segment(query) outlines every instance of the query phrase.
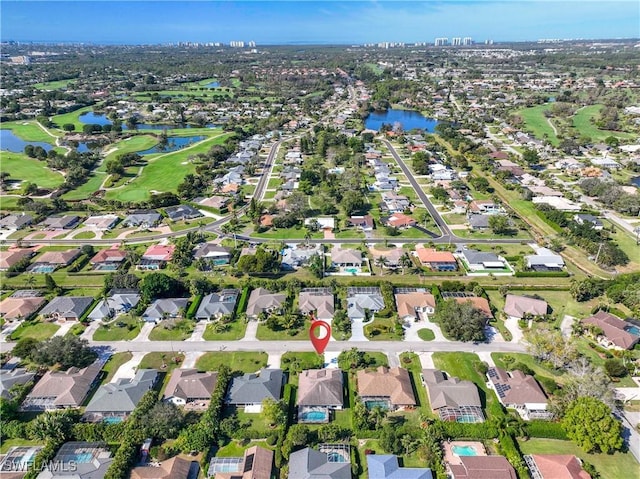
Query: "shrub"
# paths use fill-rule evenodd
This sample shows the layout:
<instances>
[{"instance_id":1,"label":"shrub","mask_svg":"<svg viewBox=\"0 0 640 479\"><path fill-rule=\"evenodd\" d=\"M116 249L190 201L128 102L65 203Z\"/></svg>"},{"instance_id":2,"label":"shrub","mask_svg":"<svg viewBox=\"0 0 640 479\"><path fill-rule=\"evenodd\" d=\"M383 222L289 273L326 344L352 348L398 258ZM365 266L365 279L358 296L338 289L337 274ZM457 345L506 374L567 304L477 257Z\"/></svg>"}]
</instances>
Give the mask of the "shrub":
<instances>
[{"instance_id":1,"label":"shrub","mask_svg":"<svg viewBox=\"0 0 640 479\"><path fill-rule=\"evenodd\" d=\"M561 423L541 420L532 420L526 423L526 432L529 437L552 439L566 440L567 438L565 430L563 428Z\"/></svg>"}]
</instances>

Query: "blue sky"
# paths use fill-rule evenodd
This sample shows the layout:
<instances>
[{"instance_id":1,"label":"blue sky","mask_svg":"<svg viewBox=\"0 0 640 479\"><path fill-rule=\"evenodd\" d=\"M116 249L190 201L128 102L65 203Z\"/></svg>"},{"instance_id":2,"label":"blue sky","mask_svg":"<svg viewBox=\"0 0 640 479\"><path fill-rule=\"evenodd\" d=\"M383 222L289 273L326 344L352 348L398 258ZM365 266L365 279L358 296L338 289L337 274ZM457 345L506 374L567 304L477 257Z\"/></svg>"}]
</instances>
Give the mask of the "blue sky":
<instances>
[{"instance_id":1,"label":"blue sky","mask_svg":"<svg viewBox=\"0 0 640 479\"><path fill-rule=\"evenodd\" d=\"M480 0L458 1L347 1L168 1L160 0L138 1L60 1L0 0L0 39L5 40L63 42L124 43L132 44L189 41L197 42L243 40L253 40L260 44L303 43L358 43L387 41L432 42L435 37L471 36L475 40L513 41L534 40L541 38L640 38L640 2L636 0L514 0L502 1Z\"/></svg>"}]
</instances>

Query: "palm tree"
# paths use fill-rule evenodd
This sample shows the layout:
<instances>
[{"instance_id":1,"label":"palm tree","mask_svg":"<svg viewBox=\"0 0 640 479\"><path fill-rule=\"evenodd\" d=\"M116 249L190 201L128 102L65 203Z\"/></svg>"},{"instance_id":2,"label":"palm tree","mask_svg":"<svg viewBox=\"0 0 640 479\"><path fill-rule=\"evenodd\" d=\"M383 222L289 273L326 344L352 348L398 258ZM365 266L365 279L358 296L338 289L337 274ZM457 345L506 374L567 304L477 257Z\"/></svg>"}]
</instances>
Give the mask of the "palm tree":
<instances>
[{"instance_id":1,"label":"palm tree","mask_svg":"<svg viewBox=\"0 0 640 479\"><path fill-rule=\"evenodd\" d=\"M381 274L384 274L384 270L383 268L387 266L389 262L387 258L384 256L379 256L375 261L376 266L380 267L381 269Z\"/></svg>"},{"instance_id":2,"label":"palm tree","mask_svg":"<svg viewBox=\"0 0 640 479\"><path fill-rule=\"evenodd\" d=\"M234 248L237 249L237 233L240 231L241 227L237 219L238 218L234 218L230 221L222 225L221 230L225 235L232 234L234 241Z\"/></svg>"},{"instance_id":3,"label":"palm tree","mask_svg":"<svg viewBox=\"0 0 640 479\"><path fill-rule=\"evenodd\" d=\"M405 252L400 258L399 260L402 268L402 273L404 276L405 270L405 268L410 268L413 264L413 262L408 252Z\"/></svg>"}]
</instances>

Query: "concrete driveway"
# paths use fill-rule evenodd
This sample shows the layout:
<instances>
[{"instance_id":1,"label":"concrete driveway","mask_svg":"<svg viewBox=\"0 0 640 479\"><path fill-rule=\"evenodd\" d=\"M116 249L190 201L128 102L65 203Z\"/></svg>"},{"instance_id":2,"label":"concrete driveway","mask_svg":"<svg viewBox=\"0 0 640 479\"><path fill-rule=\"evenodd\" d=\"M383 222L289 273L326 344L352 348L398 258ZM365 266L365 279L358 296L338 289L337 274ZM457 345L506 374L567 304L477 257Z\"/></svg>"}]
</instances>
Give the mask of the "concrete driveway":
<instances>
[{"instance_id":1,"label":"concrete driveway","mask_svg":"<svg viewBox=\"0 0 640 479\"><path fill-rule=\"evenodd\" d=\"M205 353L195 351L191 351L189 352L185 352L184 356L184 360L181 366L181 369L186 369L195 368L195 365L198 358Z\"/></svg>"},{"instance_id":2,"label":"concrete driveway","mask_svg":"<svg viewBox=\"0 0 640 479\"><path fill-rule=\"evenodd\" d=\"M364 321L360 319L354 319L351 326L352 332L351 339L350 337L349 342L355 342L368 341L368 339L364 333Z\"/></svg>"},{"instance_id":3,"label":"concrete driveway","mask_svg":"<svg viewBox=\"0 0 640 479\"><path fill-rule=\"evenodd\" d=\"M196 323L194 330L192 334L189 338L186 339L186 341L203 341L203 335L205 331L208 324L208 321L200 321Z\"/></svg>"},{"instance_id":4,"label":"concrete driveway","mask_svg":"<svg viewBox=\"0 0 640 479\"><path fill-rule=\"evenodd\" d=\"M132 340L132 341L141 342L147 341L149 337L150 333L156 325L155 323L151 322L145 322L142 327L140 332L137 337Z\"/></svg>"},{"instance_id":5,"label":"concrete driveway","mask_svg":"<svg viewBox=\"0 0 640 479\"><path fill-rule=\"evenodd\" d=\"M115 373L110 382L115 383L118 379L123 378L132 378L135 376L136 370L142 360L147 353L145 352L133 352L132 355L132 359L122 365Z\"/></svg>"}]
</instances>

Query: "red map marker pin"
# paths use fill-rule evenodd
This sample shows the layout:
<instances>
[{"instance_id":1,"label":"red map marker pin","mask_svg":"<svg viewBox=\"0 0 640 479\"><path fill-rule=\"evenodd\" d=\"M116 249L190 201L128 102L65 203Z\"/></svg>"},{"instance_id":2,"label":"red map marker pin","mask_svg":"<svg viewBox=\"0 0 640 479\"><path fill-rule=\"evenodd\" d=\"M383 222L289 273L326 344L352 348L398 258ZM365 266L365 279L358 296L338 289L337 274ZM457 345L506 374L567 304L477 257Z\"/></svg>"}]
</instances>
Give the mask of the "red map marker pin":
<instances>
[{"instance_id":1,"label":"red map marker pin","mask_svg":"<svg viewBox=\"0 0 640 479\"><path fill-rule=\"evenodd\" d=\"M319 320L312 321L309 331L309 335L311 342L315 349L318 354L323 354L330 339L331 335L331 326L327 322ZM318 330L318 334L316 334L316 330Z\"/></svg>"}]
</instances>

